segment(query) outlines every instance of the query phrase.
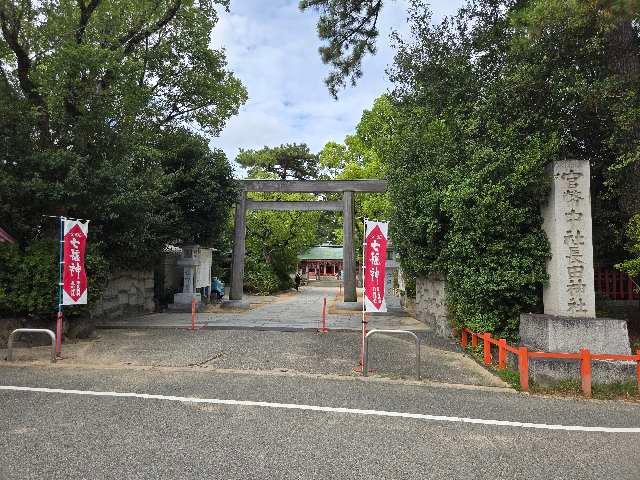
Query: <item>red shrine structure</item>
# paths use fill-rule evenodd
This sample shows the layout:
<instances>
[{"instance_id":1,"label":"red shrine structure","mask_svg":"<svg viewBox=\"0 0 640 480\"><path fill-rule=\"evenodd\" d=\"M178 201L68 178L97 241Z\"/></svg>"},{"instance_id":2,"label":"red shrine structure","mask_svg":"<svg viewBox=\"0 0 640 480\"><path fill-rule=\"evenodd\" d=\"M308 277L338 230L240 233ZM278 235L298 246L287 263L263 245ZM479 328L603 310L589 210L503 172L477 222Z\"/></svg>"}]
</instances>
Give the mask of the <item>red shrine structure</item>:
<instances>
[{"instance_id":1,"label":"red shrine structure","mask_svg":"<svg viewBox=\"0 0 640 480\"><path fill-rule=\"evenodd\" d=\"M313 278L330 277L335 277L338 272L342 273L343 269L343 246L323 245L311 248L310 250L299 256L298 271L304 276Z\"/></svg>"}]
</instances>

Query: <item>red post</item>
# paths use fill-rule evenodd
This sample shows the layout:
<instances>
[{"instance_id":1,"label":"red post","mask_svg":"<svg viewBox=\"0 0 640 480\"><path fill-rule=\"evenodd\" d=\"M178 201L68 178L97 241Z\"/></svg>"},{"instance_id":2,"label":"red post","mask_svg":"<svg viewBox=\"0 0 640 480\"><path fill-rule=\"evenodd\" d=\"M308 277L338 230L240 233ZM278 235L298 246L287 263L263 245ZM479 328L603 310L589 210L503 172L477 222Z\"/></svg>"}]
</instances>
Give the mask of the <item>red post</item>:
<instances>
[{"instance_id":1,"label":"red post","mask_svg":"<svg viewBox=\"0 0 640 480\"><path fill-rule=\"evenodd\" d=\"M362 316L362 329L361 348L360 363L360 367L364 367L364 348L367 331L367 326L368 322L367 320L367 316L364 310L363 309Z\"/></svg>"},{"instance_id":2,"label":"red post","mask_svg":"<svg viewBox=\"0 0 640 480\"><path fill-rule=\"evenodd\" d=\"M592 384L591 383L591 355L589 349L580 349L581 359L581 364L580 369L582 389L583 392L586 397L591 397L592 392L591 391Z\"/></svg>"},{"instance_id":3,"label":"red post","mask_svg":"<svg viewBox=\"0 0 640 480\"><path fill-rule=\"evenodd\" d=\"M477 348L478 344L478 336L476 333L472 333L472 341L471 343L473 348Z\"/></svg>"},{"instance_id":4,"label":"red post","mask_svg":"<svg viewBox=\"0 0 640 480\"><path fill-rule=\"evenodd\" d=\"M326 296L323 300L322 319L322 325L320 329L321 334L322 333L327 333L328 329L326 325L326 309L327 301Z\"/></svg>"},{"instance_id":5,"label":"red post","mask_svg":"<svg viewBox=\"0 0 640 480\"><path fill-rule=\"evenodd\" d=\"M56 343L55 348L57 356L60 356L61 352L61 347L63 332L63 313L60 309L57 314L56 331Z\"/></svg>"},{"instance_id":6,"label":"red post","mask_svg":"<svg viewBox=\"0 0 640 480\"><path fill-rule=\"evenodd\" d=\"M491 335L490 333L484 333L483 336L483 341L484 361L485 365L490 365L492 360L491 353L491 345L490 341Z\"/></svg>"},{"instance_id":7,"label":"red post","mask_svg":"<svg viewBox=\"0 0 640 480\"><path fill-rule=\"evenodd\" d=\"M505 369L506 367L506 339L499 339L498 348L498 368L501 369Z\"/></svg>"},{"instance_id":8,"label":"red post","mask_svg":"<svg viewBox=\"0 0 640 480\"><path fill-rule=\"evenodd\" d=\"M638 356L636 367L637 376L638 388L639 394L640 392L640 350L639 348L636 352L636 353Z\"/></svg>"},{"instance_id":9,"label":"red post","mask_svg":"<svg viewBox=\"0 0 640 480\"><path fill-rule=\"evenodd\" d=\"M520 347L518 354L518 362L520 378L520 384L522 391L529 391L529 378L528 355L528 349L525 347Z\"/></svg>"},{"instance_id":10,"label":"red post","mask_svg":"<svg viewBox=\"0 0 640 480\"><path fill-rule=\"evenodd\" d=\"M461 345L463 349L466 349L467 347L467 336L466 332L463 327L461 335Z\"/></svg>"}]
</instances>

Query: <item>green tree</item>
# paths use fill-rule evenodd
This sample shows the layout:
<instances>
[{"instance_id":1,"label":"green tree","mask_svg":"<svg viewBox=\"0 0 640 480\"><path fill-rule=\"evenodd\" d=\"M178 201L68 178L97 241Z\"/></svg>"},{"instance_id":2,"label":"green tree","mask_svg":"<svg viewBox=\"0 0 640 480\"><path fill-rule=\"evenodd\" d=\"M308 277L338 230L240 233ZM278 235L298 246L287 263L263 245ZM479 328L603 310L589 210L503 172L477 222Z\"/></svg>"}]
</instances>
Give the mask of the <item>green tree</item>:
<instances>
[{"instance_id":1,"label":"green tree","mask_svg":"<svg viewBox=\"0 0 640 480\"><path fill-rule=\"evenodd\" d=\"M281 180L292 179L303 180L316 178L318 175L318 156L310 152L309 147L305 144L285 144L275 147L265 147L259 150L241 150L236 158L237 162L244 167L249 169L249 176L253 176L262 172L273 173Z\"/></svg>"},{"instance_id":2,"label":"green tree","mask_svg":"<svg viewBox=\"0 0 640 480\"><path fill-rule=\"evenodd\" d=\"M235 113L246 98L246 93L240 82L226 70L224 52L209 48L210 34L217 21L216 4L226 5L227 1L159 0L110 0L62 0L42 2L2 0L0 4L0 76L16 97L22 97L35 118L35 134L42 148L72 149L81 154L90 153L104 133L123 135L156 133L162 126L195 123L212 134L219 132L226 119Z\"/></svg>"},{"instance_id":3,"label":"green tree","mask_svg":"<svg viewBox=\"0 0 640 480\"><path fill-rule=\"evenodd\" d=\"M41 2L0 0L0 223L19 238L21 261L36 257L46 262L45 255L31 255L37 239L55 238L56 222L41 218L43 214L91 218L90 245L96 249L96 258L107 257L107 268L150 268L166 244L194 240L215 245L223 228L234 189L229 165L222 152L209 149L206 140L186 130L191 127L215 136L247 98L243 85L227 70L224 51L210 48L210 36L218 18L216 7L228 3L224 0L58 0Z\"/></svg>"},{"instance_id":4,"label":"green tree","mask_svg":"<svg viewBox=\"0 0 640 480\"><path fill-rule=\"evenodd\" d=\"M392 235L398 245L405 268L416 275L445 272L448 282L448 302L457 322L478 329L515 335L520 311L537 309L549 248L541 227L540 206L546 196L545 166L554 159L582 158L591 160L596 259L607 262L621 255L623 228L635 207L623 205L632 190L637 191L637 143L632 135L638 124L639 98L629 54L637 52L637 34L633 32L630 52L617 51L611 34L629 22L629 13L613 7L629 2L561 2L557 1L501 2L479 0L460 10L456 17L434 26L424 2L414 1L411 13L412 40L400 41L393 72L395 113L390 124L393 134L380 144L378 154L387 161L392 208ZM617 69L610 55L622 56L626 67Z\"/></svg>"},{"instance_id":5,"label":"green tree","mask_svg":"<svg viewBox=\"0 0 640 480\"><path fill-rule=\"evenodd\" d=\"M345 86L348 81L353 86L362 75L362 61L366 54L375 54L376 50L375 42L378 36L377 22L383 6L383 0L300 0L299 6L301 10L314 9L320 13L317 27L319 38L327 43L318 49L323 62L332 66L333 70L325 81L331 94L336 97L339 89Z\"/></svg>"},{"instance_id":6,"label":"green tree","mask_svg":"<svg viewBox=\"0 0 640 480\"><path fill-rule=\"evenodd\" d=\"M9 115L0 117L0 221L22 241L53 232L41 221L40 214L61 214L92 219L93 237L104 241L107 254L122 266L149 262L166 241L182 241L181 233L213 241L212 232L219 230L209 212L226 209L229 201L230 168L220 152L210 152L202 140L186 133L183 127L194 125L215 135L246 99L246 90L226 68L224 52L209 48L210 34L217 21L215 6L226 2L181 0L141 1L62 0L51 2L16 2L0 0L0 111ZM188 197L190 191L203 193L200 198ZM200 224L206 231L194 231Z\"/></svg>"},{"instance_id":7,"label":"green tree","mask_svg":"<svg viewBox=\"0 0 640 480\"><path fill-rule=\"evenodd\" d=\"M628 251L633 257L615 266L620 270L624 271L632 277L639 279L640 277L640 213L639 215L634 216L629 223L627 231L628 240Z\"/></svg>"},{"instance_id":8,"label":"green tree","mask_svg":"<svg viewBox=\"0 0 640 480\"><path fill-rule=\"evenodd\" d=\"M165 194L170 201L168 207L174 221L168 227L174 243L194 242L207 246L216 246L227 225L226 218L237 192L231 166L222 150L212 150L205 138L199 137L183 129L162 136L157 148L165 173L172 179Z\"/></svg>"},{"instance_id":9,"label":"green tree","mask_svg":"<svg viewBox=\"0 0 640 480\"><path fill-rule=\"evenodd\" d=\"M382 96L375 101L371 110L365 110L354 134L346 137L343 144L328 142L319 154L321 168L325 169L331 178L339 180L378 179L384 179L387 175L387 165L381 158L378 153L380 146L390 134L389 126L391 121L393 108L389 98ZM356 244L360 244L364 233L363 221L365 218L374 219L388 219L391 213L391 206L387 193L359 193L354 198L354 213L356 220L356 234L360 240L356 239ZM335 228L334 241L338 244L342 242L342 227L341 223Z\"/></svg>"},{"instance_id":10,"label":"green tree","mask_svg":"<svg viewBox=\"0 0 640 480\"><path fill-rule=\"evenodd\" d=\"M247 213L246 256L244 284L247 291L265 294L287 289L292 286L291 274L295 274L299 255L320 242L323 218L320 211L272 211L250 210ZM272 192L268 193L252 192L248 194L251 199L262 201L307 201L318 199L313 194ZM252 178L275 179L276 175L272 173L255 172Z\"/></svg>"},{"instance_id":11,"label":"green tree","mask_svg":"<svg viewBox=\"0 0 640 480\"><path fill-rule=\"evenodd\" d=\"M318 243L318 232L321 219L320 212L278 211L248 211L247 216L247 226L245 284L247 290L262 293L270 293L292 287L291 276L296 270L299 255ZM291 193L252 193L250 198L261 200L275 200L298 201L311 199L311 194Z\"/></svg>"}]
</instances>

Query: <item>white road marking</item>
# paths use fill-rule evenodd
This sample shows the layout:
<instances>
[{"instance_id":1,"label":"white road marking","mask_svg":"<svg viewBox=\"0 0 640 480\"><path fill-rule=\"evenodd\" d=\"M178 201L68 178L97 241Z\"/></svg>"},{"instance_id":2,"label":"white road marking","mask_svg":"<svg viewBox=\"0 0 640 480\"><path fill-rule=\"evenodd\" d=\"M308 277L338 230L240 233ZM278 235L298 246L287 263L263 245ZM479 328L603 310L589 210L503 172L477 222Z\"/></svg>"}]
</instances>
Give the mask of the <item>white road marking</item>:
<instances>
[{"instance_id":1,"label":"white road marking","mask_svg":"<svg viewBox=\"0 0 640 480\"><path fill-rule=\"evenodd\" d=\"M549 430L614 433L640 433L640 428L612 427L601 427L536 423L507 421L503 420L483 419L451 416L410 413L365 409L320 406L257 401L201 398L138 393L99 391L13 386L0 386L0 390L89 396L102 397L131 398L189 403L273 408L278 409L299 410L360 415L367 415L383 417L396 417L431 421L461 423L523 428Z\"/></svg>"}]
</instances>

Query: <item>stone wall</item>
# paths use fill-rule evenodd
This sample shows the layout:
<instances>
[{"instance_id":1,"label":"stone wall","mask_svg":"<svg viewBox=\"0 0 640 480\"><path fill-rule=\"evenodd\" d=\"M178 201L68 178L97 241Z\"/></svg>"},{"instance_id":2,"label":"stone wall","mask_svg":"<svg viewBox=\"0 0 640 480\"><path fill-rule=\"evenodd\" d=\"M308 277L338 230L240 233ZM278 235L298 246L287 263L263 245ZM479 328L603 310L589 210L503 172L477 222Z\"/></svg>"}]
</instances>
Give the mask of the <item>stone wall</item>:
<instances>
[{"instance_id":1,"label":"stone wall","mask_svg":"<svg viewBox=\"0 0 640 480\"><path fill-rule=\"evenodd\" d=\"M436 335L443 337L450 337L452 336L445 299L445 281L443 277L439 275L432 275L428 277L421 277L416 279L416 289L415 312L415 318L431 327Z\"/></svg>"},{"instance_id":2,"label":"stone wall","mask_svg":"<svg viewBox=\"0 0 640 480\"><path fill-rule=\"evenodd\" d=\"M154 274L150 271L122 271L112 274L105 290L102 298L98 303L93 313L94 317L111 319L118 318L129 315L134 315L153 312L155 308L154 297Z\"/></svg>"}]
</instances>

